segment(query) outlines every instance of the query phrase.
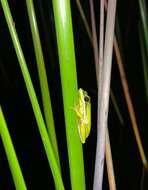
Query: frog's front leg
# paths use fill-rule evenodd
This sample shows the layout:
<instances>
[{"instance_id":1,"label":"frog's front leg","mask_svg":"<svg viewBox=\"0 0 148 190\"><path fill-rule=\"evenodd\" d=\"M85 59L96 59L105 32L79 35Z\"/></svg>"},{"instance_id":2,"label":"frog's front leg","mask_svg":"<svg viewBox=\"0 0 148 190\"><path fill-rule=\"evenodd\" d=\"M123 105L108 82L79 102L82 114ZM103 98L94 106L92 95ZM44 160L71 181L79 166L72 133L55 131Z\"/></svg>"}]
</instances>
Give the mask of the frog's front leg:
<instances>
[{"instance_id":1,"label":"frog's front leg","mask_svg":"<svg viewBox=\"0 0 148 190\"><path fill-rule=\"evenodd\" d=\"M74 108L74 112L75 111L77 116L79 117L77 118L82 118L83 116L80 110L80 106L78 105L77 104Z\"/></svg>"}]
</instances>

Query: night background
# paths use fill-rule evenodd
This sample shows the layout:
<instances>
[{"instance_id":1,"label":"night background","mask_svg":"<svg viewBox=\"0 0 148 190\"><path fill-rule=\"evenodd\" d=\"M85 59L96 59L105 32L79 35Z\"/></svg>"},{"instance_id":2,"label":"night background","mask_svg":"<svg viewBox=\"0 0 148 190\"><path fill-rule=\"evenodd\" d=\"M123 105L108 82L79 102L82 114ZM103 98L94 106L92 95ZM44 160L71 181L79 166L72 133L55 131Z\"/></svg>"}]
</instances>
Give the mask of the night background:
<instances>
[{"instance_id":1,"label":"night background","mask_svg":"<svg viewBox=\"0 0 148 190\"><path fill-rule=\"evenodd\" d=\"M54 189L54 183L39 133L28 95L19 65L5 19L1 5L0 6L0 101L10 133L28 190L37 189ZM132 190L144 190L148 189L148 177L146 171L144 175L143 189L141 189L142 173L143 167L132 128L117 66L115 56L113 53L112 77L111 86L114 93L124 121L124 126L121 125L114 108L112 101L110 101L109 116L109 122L108 122L112 152L113 160L117 189L120 190L128 189ZM130 0L117 0L117 14L118 24L120 28L122 43L122 55L130 92L143 145L147 158L148 156L148 144L147 131L148 117L147 119L148 108L146 98L139 40L138 25L140 17L138 1ZM42 0L36 0L34 3L42 45L46 67L56 130L64 184L66 189L70 190L70 182L66 141L62 96L59 66L55 29L52 5L52 1ZM92 190L94 170L96 143L97 105L97 87L95 73L93 50L77 7L76 2L72 0L71 4L76 58L78 86L86 90L91 98L92 112L92 126L90 135L83 147L86 176L86 185L88 190ZM25 0L8 0L16 28L35 90L42 110L41 96L35 57L33 45ZM15 189L2 141L0 139L0 189L9 190ZM94 1L97 27L97 34L99 37L99 1ZM90 26L90 10L88 1L81 1L85 13ZM109 189L107 175L105 165L104 182L104 189Z\"/></svg>"}]
</instances>

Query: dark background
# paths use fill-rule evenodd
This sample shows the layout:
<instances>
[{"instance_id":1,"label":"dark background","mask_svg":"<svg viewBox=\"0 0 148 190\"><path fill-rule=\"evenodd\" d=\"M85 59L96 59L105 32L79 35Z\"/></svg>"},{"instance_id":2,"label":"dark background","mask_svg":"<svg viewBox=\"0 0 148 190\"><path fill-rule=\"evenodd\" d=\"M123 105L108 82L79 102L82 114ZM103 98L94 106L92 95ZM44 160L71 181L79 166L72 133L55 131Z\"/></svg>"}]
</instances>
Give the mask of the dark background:
<instances>
[{"instance_id":1,"label":"dark background","mask_svg":"<svg viewBox=\"0 0 148 190\"><path fill-rule=\"evenodd\" d=\"M0 7L0 103L2 107L19 161L21 166L28 190L37 189L54 189L54 185L50 170L42 144L33 112L28 96L19 65L12 43L1 6ZM116 181L118 190L130 189L139 190L141 181L142 171L142 165L132 129L121 84L120 78L114 55L113 56L112 79L111 85L124 119L124 126L121 126L114 109L112 102L110 102L109 121L109 127ZM138 25L140 18L138 5L138 1L119 0L117 9L118 20L121 32L122 44L122 51L129 87L135 110L144 148L147 156L148 143L147 134L147 104L144 89L144 84L138 34ZM61 163L63 174L63 178L66 189L70 189L70 184L64 124L60 77L53 13L51 1L43 0L45 1L37 0L35 6L42 44L47 71L55 122L60 154ZM92 111L92 128L91 133L84 147L84 155L86 174L86 182L88 190L92 190L94 165L95 159L96 131L97 99L97 88L95 78L95 72L93 55L93 51L78 10L75 1L71 1L74 34L76 55L78 80L79 87L81 87L87 91L91 97ZM42 109L40 91L35 58L25 1L9 0L9 4L25 57L40 104ZM15 189L10 171L3 146L0 140L0 189L11 190ZM89 23L90 23L89 1L82 1L82 4ZM95 7L97 30L99 35L99 2L95 1ZM108 184L106 171L105 167L104 182L104 189L108 189ZM147 189L147 174L145 174L143 189Z\"/></svg>"}]
</instances>

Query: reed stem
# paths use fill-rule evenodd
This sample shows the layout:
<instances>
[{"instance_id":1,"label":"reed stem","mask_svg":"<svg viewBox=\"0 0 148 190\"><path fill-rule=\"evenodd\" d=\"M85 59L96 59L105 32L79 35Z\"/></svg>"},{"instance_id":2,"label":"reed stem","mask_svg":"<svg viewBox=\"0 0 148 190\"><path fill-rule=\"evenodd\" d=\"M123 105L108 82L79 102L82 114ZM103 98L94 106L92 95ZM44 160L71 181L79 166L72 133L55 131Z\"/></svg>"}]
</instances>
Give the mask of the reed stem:
<instances>
[{"instance_id":1,"label":"reed stem","mask_svg":"<svg viewBox=\"0 0 148 190\"><path fill-rule=\"evenodd\" d=\"M17 157L15 151L10 135L8 129L3 113L1 106L0 107L0 136L1 136L4 147L8 161L9 165L11 171L15 186L16 190L27 190L27 189L22 173Z\"/></svg>"},{"instance_id":2,"label":"reed stem","mask_svg":"<svg viewBox=\"0 0 148 190\"><path fill-rule=\"evenodd\" d=\"M39 77L42 100L45 118L47 128L48 132L49 138L51 142L59 167L60 169L60 165L59 156L57 143L55 129L53 116L51 102L50 95L47 78L45 64L42 50L39 33L37 24L35 12L33 2L32 0L26 0L27 7L30 24L32 35L35 52L36 59L37 63L38 73Z\"/></svg>"},{"instance_id":3,"label":"reed stem","mask_svg":"<svg viewBox=\"0 0 148 190\"><path fill-rule=\"evenodd\" d=\"M68 153L70 172L72 190L85 190L85 179L84 168L83 157L82 144L81 144L77 126L78 124L77 117L74 108L78 102L78 90L77 79L75 57L74 44L72 24L71 11L70 4L70 0L52 0L53 5L54 15L56 30L58 49L60 69L62 88L64 111L66 130Z\"/></svg>"}]
</instances>

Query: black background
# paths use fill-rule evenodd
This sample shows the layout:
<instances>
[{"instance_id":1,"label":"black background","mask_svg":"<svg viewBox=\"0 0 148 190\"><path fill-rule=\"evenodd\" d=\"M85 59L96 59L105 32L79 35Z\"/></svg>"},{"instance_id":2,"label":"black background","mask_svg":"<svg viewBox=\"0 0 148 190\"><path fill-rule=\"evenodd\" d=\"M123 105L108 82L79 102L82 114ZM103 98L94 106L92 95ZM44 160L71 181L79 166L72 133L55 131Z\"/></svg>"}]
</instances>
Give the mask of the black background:
<instances>
[{"instance_id":1,"label":"black background","mask_svg":"<svg viewBox=\"0 0 148 190\"><path fill-rule=\"evenodd\" d=\"M0 7L0 100L13 142L23 173L28 189L54 189L54 185L50 170L42 144L33 112L28 96L19 65L12 43L1 6ZM114 109L112 102L110 102L109 121L109 127L113 158L117 187L120 190L126 189L139 190L142 173L142 165L132 129L121 84L120 78L114 55L113 56L112 79L111 85L114 92L125 122L124 126L121 126ZM129 87L135 110L144 148L147 156L148 143L147 136L147 105L144 90L144 84L138 34L138 25L140 18L138 6L138 1L119 0L117 8L118 19L120 27L122 42L122 52L124 56L124 66L126 71ZM70 189L70 180L66 146L61 88L58 58L52 6L51 1L43 0L34 1L44 55L47 71L55 122L60 154L61 163L63 174L63 178L66 189ZM86 173L86 179L87 189L92 189L94 164L95 160L96 131L97 99L97 88L95 78L95 72L93 55L93 51L77 8L75 1L71 1L75 46L77 67L78 81L79 86L86 90L91 97L92 107L92 130L87 142L83 147ZM9 3L14 21L26 60L39 101L42 109L40 91L35 58L25 1L9 0ZM0 140L0 189L11 190L15 189L10 171L3 146ZM99 33L99 2L95 0L95 10L98 35ZM88 20L90 24L89 1L81 1ZM106 171L105 167L104 182L104 189L108 189L108 184ZM145 175L143 189L147 189L147 175Z\"/></svg>"}]
</instances>

